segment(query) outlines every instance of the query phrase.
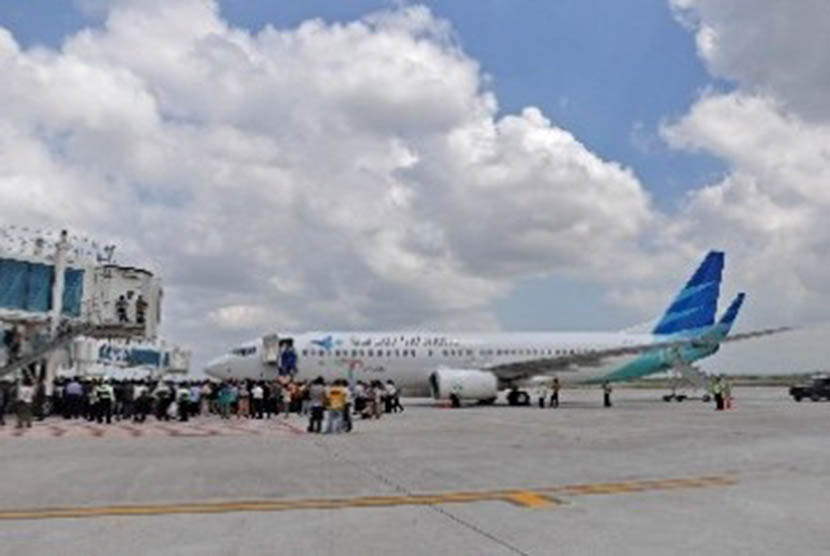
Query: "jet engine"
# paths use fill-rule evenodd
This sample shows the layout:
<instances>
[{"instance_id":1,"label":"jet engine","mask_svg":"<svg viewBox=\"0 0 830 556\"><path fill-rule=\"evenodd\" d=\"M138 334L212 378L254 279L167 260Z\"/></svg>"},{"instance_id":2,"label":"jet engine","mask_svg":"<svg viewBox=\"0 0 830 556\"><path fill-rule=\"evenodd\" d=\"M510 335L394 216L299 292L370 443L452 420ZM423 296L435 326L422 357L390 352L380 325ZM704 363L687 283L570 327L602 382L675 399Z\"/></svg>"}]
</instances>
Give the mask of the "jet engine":
<instances>
[{"instance_id":1,"label":"jet engine","mask_svg":"<svg viewBox=\"0 0 830 556\"><path fill-rule=\"evenodd\" d=\"M454 406L459 406L462 400L473 400L481 402L494 402L498 394L498 382L496 376L492 373L474 369L450 369L444 368L436 371L431 374L429 379L431 391L434 399L439 400L450 400Z\"/></svg>"}]
</instances>

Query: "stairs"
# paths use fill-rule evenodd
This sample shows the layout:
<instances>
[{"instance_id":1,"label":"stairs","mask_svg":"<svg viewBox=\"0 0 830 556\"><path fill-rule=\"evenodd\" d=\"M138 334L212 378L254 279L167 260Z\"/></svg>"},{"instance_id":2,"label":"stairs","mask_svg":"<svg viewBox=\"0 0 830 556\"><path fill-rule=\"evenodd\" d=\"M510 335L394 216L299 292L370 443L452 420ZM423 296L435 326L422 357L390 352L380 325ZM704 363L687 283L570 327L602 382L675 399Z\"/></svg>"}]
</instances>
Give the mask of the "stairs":
<instances>
[{"instance_id":1,"label":"stairs","mask_svg":"<svg viewBox=\"0 0 830 556\"><path fill-rule=\"evenodd\" d=\"M71 341L80 336L103 338L130 337L142 336L144 330L144 326L124 324L116 325L102 325L87 323L65 329L58 333L55 338L43 344L38 346L15 361L0 368L0 377L24 368L43 359L52 351L66 347Z\"/></svg>"},{"instance_id":2,"label":"stairs","mask_svg":"<svg viewBox=\"0 0 830 556\"><path fill-rule=\"evenodd\" d=\"M680 363L674 365L673 369L678 372L682 379L692 385L693 389L702 389L705 391L709 391L711 377L705 372L698 367L687 364Z\"/></svg>"}]
</instances>

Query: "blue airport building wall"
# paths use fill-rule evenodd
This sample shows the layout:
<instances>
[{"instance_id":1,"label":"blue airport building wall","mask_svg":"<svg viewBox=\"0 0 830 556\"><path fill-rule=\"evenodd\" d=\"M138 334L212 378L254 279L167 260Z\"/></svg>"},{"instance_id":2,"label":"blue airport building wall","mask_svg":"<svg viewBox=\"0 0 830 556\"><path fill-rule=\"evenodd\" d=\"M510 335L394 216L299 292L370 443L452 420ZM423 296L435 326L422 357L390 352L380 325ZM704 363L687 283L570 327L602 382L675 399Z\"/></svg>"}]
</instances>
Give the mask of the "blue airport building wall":
<instances>
[{"instance_id":1,"label":"blue airport building wall","mask_svg":"<svg viewBox=\"0 0 830 556\"><path fill-rule=\"evenodd\" d=\"M38 313L47 313L53 308L52 289L55 277L54 265L4 258L0 258L0 309ZM67 268L64 274L64 284L62 314L69 317L80 318L83 296L84 270Z\"/></svg>"},{"instance_id":2,"label":"blue airport building wall","mask_svg":"<svg viewBox=\"0 0 830 556\"><path fill-rule=\"evenodd\" d=\"M158 349L145 347L139 347L131 348L104 344L99 347L98 354L98 362L104 364L122 365L129 367L134 367L139 366L160 368L169 366L170 362L170 354L162 349Z\"/></svg>"}]
</instances>

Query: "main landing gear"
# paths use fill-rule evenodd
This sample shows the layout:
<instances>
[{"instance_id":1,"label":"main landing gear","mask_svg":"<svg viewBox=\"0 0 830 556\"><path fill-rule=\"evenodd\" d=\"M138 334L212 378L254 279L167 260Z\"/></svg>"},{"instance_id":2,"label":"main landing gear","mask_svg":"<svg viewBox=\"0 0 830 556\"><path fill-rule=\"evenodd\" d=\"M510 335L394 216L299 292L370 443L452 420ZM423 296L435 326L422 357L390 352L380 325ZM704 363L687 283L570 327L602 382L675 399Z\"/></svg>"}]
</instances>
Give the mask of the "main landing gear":
<instances>
[{"instance_id":1,"label":"main landing gear","mask_svg":"<svg viewBox=\"0 0 830 556\"><path fill-rule=\"evenodd\" d=\"M672 392L663 396L662 398L664 402L669 402L673 401L680 402L690 399L689 395L683 394L678 394L673 391ZM711 397L708 393L701 395L701 402L707 403L711 401Z\"/></svg>"},{"instance_id":2,"label":"main landing gear","mask_svg":"<svg viewBox=\"0 0 830 556\"><path fill-rule=\"evenodd\" d=\"M507 396L507 401L510 406L529 406L531 402L530 395L526 392L515 389L511 389Z\"/></svg>"}]
</instances>

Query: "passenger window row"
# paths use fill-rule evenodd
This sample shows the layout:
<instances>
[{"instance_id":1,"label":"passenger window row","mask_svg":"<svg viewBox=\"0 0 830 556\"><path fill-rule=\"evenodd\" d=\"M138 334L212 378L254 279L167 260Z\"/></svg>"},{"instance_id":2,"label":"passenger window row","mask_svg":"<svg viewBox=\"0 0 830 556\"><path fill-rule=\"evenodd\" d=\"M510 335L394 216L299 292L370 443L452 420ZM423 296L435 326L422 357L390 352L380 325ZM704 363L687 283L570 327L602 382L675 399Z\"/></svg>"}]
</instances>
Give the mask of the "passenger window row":
<instances>
[{"instance_id":1,"label":"passenger window row","mask_svg":"<svg viewBox=\"0 0 830 556\"><path fill-rule=\"evenodd\" d=\"M301 352L304 357L313 356L324 357L328 356L341 357L415 357L417 354L415 349L393 350L385 350L381 349L373 350L338 350L330 351L322 350L306 349ZM580 353L593 353L594 349L486 349L478 351L480 356L536 356L545 357L574 355ZM469 349L465 350L459 349L457 350L441 350L442 357L474 357L474 350ZM256 352L256 347L251 348L241 348L233 351L239 355L248 355ZM426 350L429 357L435 356L433 350Z\"/></svg>"},{"instance_id":2,"label":"passenger window row","mask_svg":"<svg viewBox=\"0 0 830 556\"><path fill-rule=\"evenodd\" d=\"M416 357L416 351L407 349L401 350L380 350L336 350L332 351L320 350L306 350L301 351L303 356L316 356L323 357L327 356L342 357L385 357L389 358L396 357Z\"/></svg>"}]
</instances>

